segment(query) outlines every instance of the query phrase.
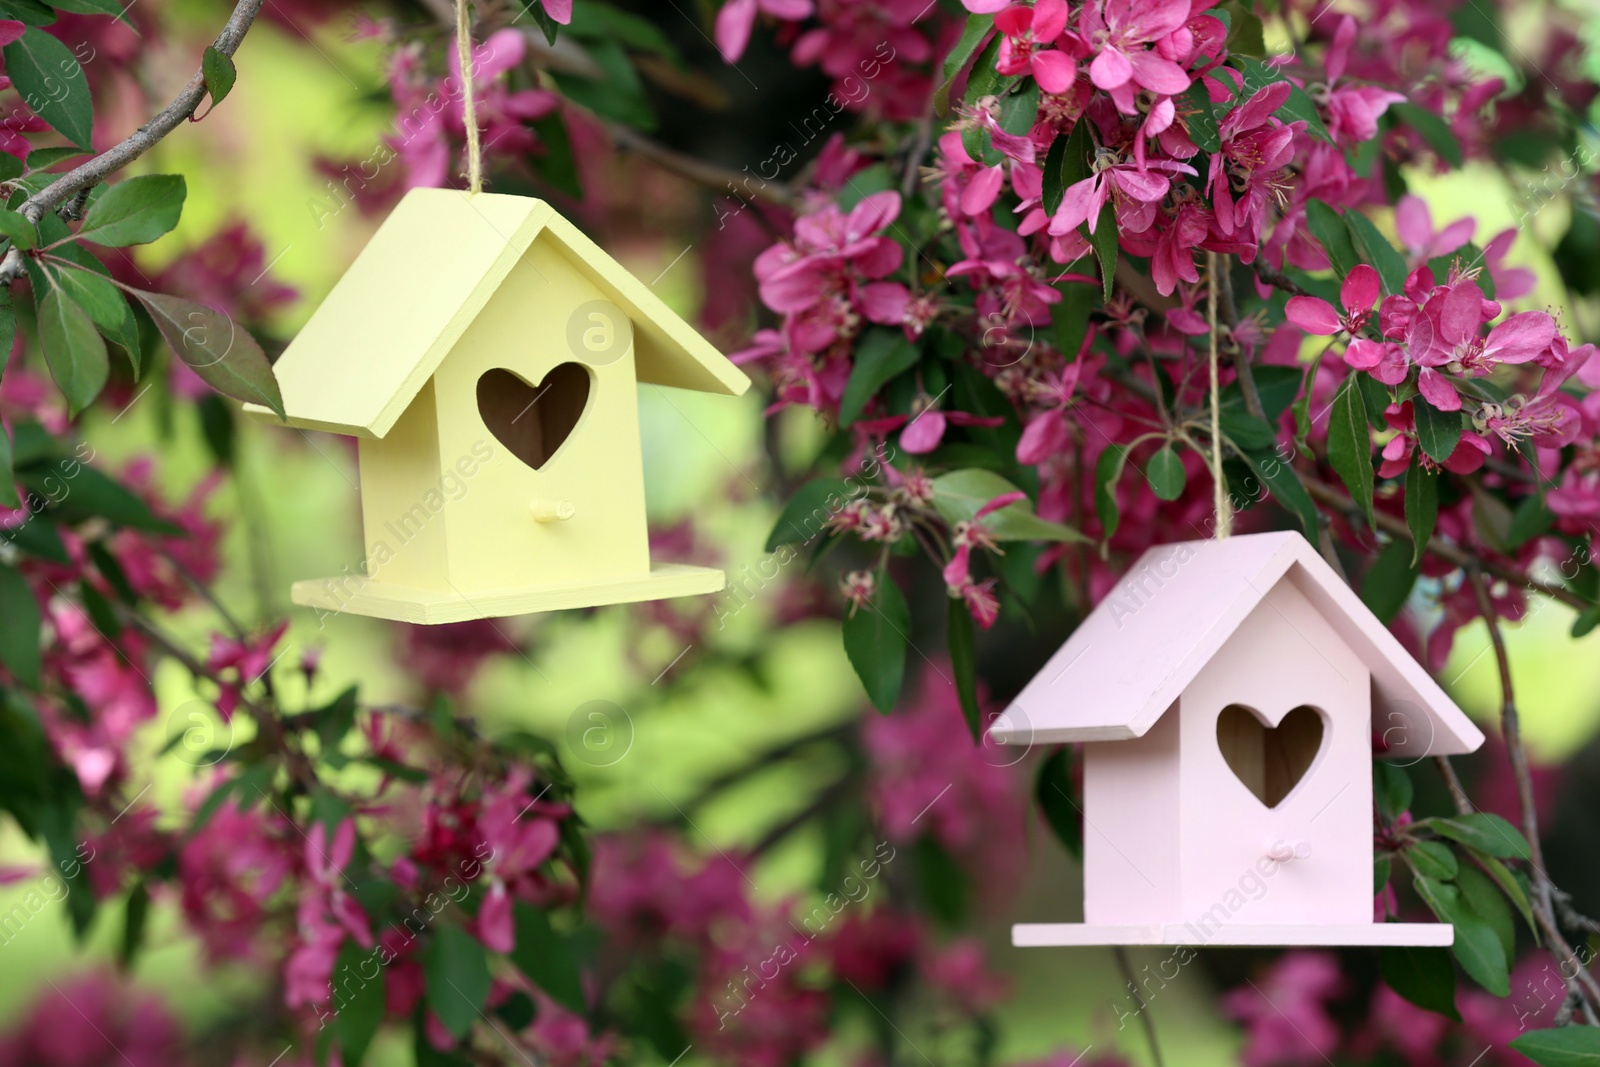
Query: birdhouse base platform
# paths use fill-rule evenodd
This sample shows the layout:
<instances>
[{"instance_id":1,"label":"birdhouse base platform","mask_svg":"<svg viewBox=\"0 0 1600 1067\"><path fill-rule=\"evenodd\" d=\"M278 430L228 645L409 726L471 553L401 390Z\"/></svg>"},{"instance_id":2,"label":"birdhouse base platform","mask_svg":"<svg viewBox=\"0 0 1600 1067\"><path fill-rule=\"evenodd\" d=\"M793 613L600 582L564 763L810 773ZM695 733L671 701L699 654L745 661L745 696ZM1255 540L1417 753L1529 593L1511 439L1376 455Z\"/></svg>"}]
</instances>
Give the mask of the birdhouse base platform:
<instances>
[{"instance_id":1,"label":"birdhouse base platform","mask_svg":"<svg viewBox=\"0 0 1600 1067\"><path fill-rule=\"evenodd\" d=\"M439 624L714 593L724 588L727 580L721 570L674 563L652 562L649 575L610 581L571 583L484 591L426 590L352 577L306 580L294 583L290 594L295 604L336 613L347 613L423 625Z\"/></svg>"},{"instance_id":2,"label":"birdhouse base platform","mask_svg":"<svg viewBox=\"0 0 1600 1067\"><path fill-rule=\"evenodd\" d=\"M1013 924L1011 941L1015 947L1037 947L1135 945L1161 945L1195 947L1262 946L1447 946L1453 943L1453 925L1437 923L1294 924L1239 924L1207 929L1200 924L1132 925L1099 925L1064 923Z\"/></svg>"}]
</instances>

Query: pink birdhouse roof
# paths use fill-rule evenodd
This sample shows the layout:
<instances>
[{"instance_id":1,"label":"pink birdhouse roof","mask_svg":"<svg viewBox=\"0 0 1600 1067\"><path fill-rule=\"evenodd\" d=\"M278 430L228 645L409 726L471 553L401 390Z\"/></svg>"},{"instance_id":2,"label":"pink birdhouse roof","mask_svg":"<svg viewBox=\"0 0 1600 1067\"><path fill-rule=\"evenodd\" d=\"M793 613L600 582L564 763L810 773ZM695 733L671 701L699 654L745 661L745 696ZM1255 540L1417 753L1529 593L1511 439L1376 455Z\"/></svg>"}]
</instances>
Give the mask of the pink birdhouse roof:
<instances>
[{"instance_id":1,"label":"pink birdhouse roof","mask_svg":"<svg viewBox=\"0 0 1600 1067\"><path fill-rule=\"evenodd\" d=\"M1248 616L1281 580L1292 580L1372 673L1374 730L1386 733L1392 754L1411 756L1457 754L1476 750L1484 740L1481 732L1298 532L1279 532L1158 546L1145 553L989 729L993 740L1008 744L1125 740L1145 735Z\"/></svg>"}]
</instances>

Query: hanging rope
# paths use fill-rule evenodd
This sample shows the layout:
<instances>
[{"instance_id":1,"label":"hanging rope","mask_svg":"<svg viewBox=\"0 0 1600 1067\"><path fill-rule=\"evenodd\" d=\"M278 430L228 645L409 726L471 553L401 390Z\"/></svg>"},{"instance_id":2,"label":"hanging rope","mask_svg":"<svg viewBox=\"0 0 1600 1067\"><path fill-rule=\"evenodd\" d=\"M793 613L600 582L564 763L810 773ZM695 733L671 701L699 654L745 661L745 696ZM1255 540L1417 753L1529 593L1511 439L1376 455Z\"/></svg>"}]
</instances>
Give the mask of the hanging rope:
<instances>
[{"instance_id":1,"label":"hanging rope","mask_svg":"<svg viewBox=\"0 0 1600 1067\"><path fill-rule=\"evenodd\" d=\"M482 157L480 139L475 107L471 31L469 10L470 0L456 0L456 30L458 54L461 71L463 99L463 118L466 135L466 146L468 161L468 178L470 193L476 194L482 191Z\"/></svg>"},{"instance_id":2,"label":"hanging rope","mask_svg":"<svg viewBox=\"0 0 1600 1067\"><path fill-rule=\"evenodd\" d=\"M1215 538L1220 540L1229 536L1231 532L1232 510L1223 473L1222 452L1222 438L1220 426L1218 316L1219 285L1217 255L1213 252L1207 252L1209 347L1209 370L1211 397L1211 465L1214 484Z\"/></svg>"}]
</instances>

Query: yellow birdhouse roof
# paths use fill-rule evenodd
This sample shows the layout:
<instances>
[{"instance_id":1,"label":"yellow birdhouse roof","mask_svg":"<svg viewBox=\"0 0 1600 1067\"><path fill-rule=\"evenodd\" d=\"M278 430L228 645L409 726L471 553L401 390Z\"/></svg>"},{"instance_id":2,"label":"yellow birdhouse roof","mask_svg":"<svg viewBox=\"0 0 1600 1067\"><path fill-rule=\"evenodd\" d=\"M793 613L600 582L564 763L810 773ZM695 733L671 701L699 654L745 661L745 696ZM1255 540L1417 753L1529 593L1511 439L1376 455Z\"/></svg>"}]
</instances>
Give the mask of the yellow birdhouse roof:
<instances>
[{"instance_id":1,"label":"yellow birdhouse roof","mask_svg":"<svg viewBox=\"0 0 1600 1067\"><path fill-rule=\"evenodd\" d=\"M535 198L440 189L413 189L400 202L274 366L290 425L371 438L384 438L534 240L542 238L558 244L574 267L624 311L633 324L637 377L642 382L738 396L749 388L749 378L650 290L548 204ZM251 414L274 417L265 407L246 405ZM526 314L539 315L542 309L532 304Z\"/></svg>"}]
</instances>

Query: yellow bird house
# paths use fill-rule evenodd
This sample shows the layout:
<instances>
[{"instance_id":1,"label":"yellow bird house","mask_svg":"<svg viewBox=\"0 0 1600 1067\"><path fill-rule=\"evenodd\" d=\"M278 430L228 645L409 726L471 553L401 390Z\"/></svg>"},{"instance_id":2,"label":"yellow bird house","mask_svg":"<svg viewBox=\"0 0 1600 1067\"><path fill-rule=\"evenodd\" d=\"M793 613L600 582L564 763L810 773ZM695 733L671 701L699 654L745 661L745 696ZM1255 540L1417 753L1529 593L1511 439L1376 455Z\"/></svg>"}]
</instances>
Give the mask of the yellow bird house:
<instances>
[{"instance_id":1,"label":"yellow bird house","mask_svg":"<svg viewBox=\"0 0 1600 1067\"><path fill-rule=\"evenodd\" d=\"M430 624L716 592L726 581L719 570L649 560L636 382L740 396L750 385L748 378L640 282L547 204L532 198L420 188L406 195L275 365L290 426L358 437L365 562L363 571L293 584L293 601L316 609Z\"/></svg>"}]
</instances>

